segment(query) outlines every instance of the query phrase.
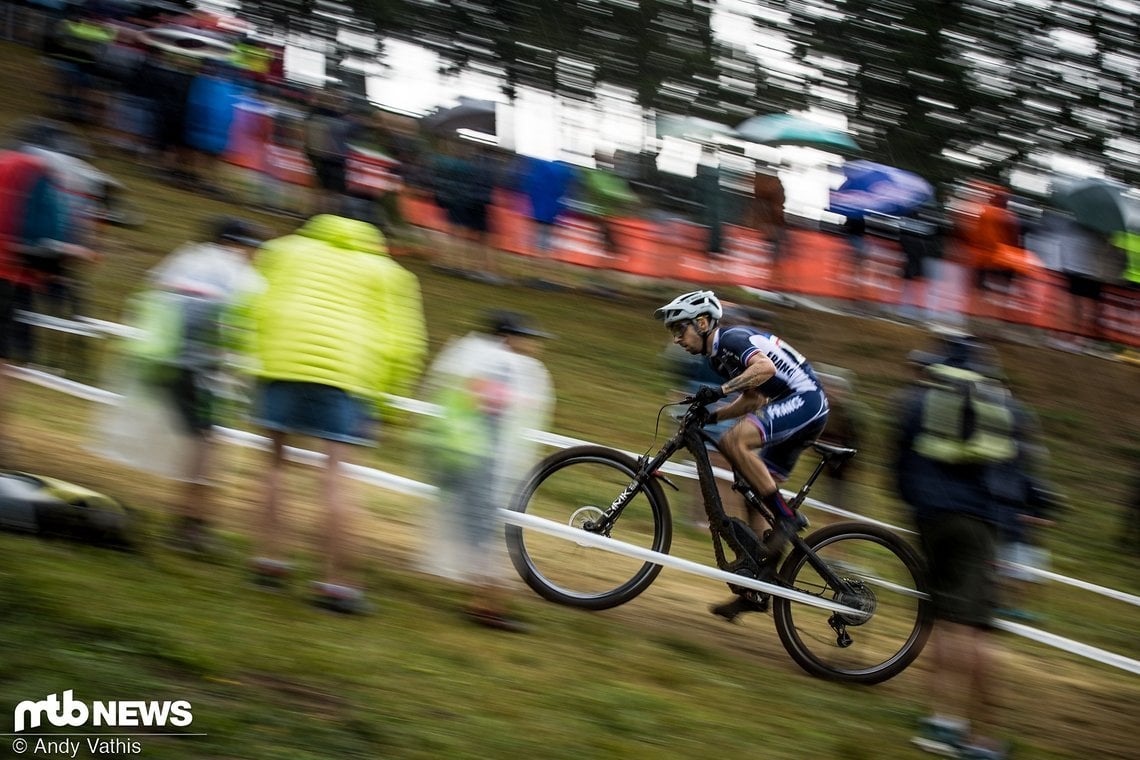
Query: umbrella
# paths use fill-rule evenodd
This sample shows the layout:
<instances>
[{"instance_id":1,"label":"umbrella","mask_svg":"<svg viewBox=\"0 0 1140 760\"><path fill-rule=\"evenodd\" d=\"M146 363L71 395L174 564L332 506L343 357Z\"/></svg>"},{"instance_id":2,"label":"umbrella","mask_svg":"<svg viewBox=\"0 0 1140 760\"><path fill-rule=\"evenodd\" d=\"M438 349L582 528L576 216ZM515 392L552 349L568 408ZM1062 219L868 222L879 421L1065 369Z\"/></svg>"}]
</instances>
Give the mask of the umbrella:
<instances>
[{"instance_id":1,"label":"umbrella","mask_svg":"<svg viewBox=\"0 0 1140 760\"><path fill-rule=\"evenodd\" d=\"M829 211L851 218L862 218L869 212L897 216L904 216L933 198L933 189L929 183L918 175L893 167L865 161L853 161L844 165L843 169L846 179L838 190L831 192Z\"/></svg>"},{"instance_id":2,"label":"umbrella","mask_svg":"<svg viewBox=\"0 0 1140 760\"><path fill-rule=\"evenodd\" d=\"M205 32L181 27L167 26L147 30L139 34L138 38L143 44L164 51L193 58L221 60L228 60L233 54L234 46Z\"/></svg>"},{"instance_id":3,"label":"umbrella","mask_svg":"<svg viewBox=\"0 0 1140 760\"><path fill-rule=\"evenodd\" d=\"M778 114L752 117L739 124L735 130L736 137L760 144L775 146L782 145L796 145L850 152L856 152L861 149L846 133L823 125L809 119L789 114Z\"/></svg>"},{"instance_id":4,"label":"umbrella","mask_svg":"<svg viewBox=\"0 0 1140 760\"><path fill-rule=\"evenodd\" d=\"M733 129L723 124L707 119L696 117L667 114L659 116L656 122L657 138L673 137L703 141L714 141L717 137L732 135Z\"/></svg>"},{"instance_id":5,"label":"umbrella","mask_svg":"<svg viewBox=\"0 0 1140 760\"><path fill-rule=\"evenodd\" d=\"M495 101L461 98L459 105L448 108L439 108L422 118L422 125L427 131L439 134L452 133L462 128L486 134L496 134L496 105Z\"/></svg>"},{"instance_id":6,"label":"umbrella","mask_svg":"<svg viewBox=\"0 0 1140 760\"><path fill-rule=\"evenodd\" d=\"M1092 230L1106 234L1124 231L1127 227L1127 215L1125 194L1127 187L1109 180L1098 178L1086 178L1054 188L1053 201L1058 207L1072 214L1077 223Z\"/></svg>"}]
</instances>

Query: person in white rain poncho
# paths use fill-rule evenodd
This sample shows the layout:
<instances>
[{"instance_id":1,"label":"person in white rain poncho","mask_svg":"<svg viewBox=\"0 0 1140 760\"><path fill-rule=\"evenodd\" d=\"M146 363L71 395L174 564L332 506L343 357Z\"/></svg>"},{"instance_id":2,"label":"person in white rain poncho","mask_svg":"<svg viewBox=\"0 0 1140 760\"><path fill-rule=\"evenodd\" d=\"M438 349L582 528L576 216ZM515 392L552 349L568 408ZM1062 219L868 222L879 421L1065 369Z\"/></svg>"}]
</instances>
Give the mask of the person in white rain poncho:
<instances>
[{"instance_id":1,"label":"person in white rain poncho","mask_svg":"<svg viewBox=\"0 0 1140 760\"><path fill-rule=\"evenodd\" d=\"M537 456L538 448L530 432L548 427L553 398L550 376L541 361L535 358L545 334L533 328L523 316L506 312L491 314L487 333L472 333L447 345L429 372L429 397L440 407L440 416L432 418L427 431L427 459L440 493L435 515L436 529L428 532L429 544L424 547L423 563L428 571L472 584L474 590L464 611L473 622L500 630L523 631L524 625L508 617L501 571L506 561L499 507L509 507L514 493Z\"/></svg>"},{"instance_id":2,"label":"person in white rain poncho","mask_svg":"<svg viewBox=\"0 0 1140 760\"><path fill-rule=\"evenodd\" d=\"M224 218L214 221L208 242L192 243L178 248L147 274L147 288L131 300L131 321L138 332L124 348L123 394L101 424L99 453L135 468L186 483L177 503L171 539L176 548L198 553L210 551L209 462L212 446L211 430L218 417L219 393L227 358L226 346L238 342L226 334L234 329L234 308L252 294L263 290L264 284L250 261L260 243L252 225L240 219Z\"/></svg>"}]
</instances>

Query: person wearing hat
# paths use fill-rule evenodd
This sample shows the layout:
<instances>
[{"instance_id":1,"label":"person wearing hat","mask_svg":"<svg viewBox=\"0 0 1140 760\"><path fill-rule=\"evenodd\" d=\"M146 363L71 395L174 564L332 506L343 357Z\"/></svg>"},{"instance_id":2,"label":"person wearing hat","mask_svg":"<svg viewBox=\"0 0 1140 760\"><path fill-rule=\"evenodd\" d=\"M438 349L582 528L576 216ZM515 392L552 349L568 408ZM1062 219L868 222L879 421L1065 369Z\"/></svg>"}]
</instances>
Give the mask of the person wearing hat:
<instances>
[{"instance_id":1,"label":"person wearing hat","mask_svg":"<svg viewBox=\"0 0 1140 760\"><path fill-rule=\"evenodd\" d=\"M981 760L1001 760L1009 754L1002 743L981 732L981 724L993 723L994 647L991 631L998 591L997 564L999 531L1017 512L1017 502L1026 491L1026 464L1029 415L1000 384L1001 371L995 351L969 334L941 333L935 352L913 351L907 358L916 371L916 381L897 399L894 470L899 497L910 507L928 569L935 625L931 643L930 715L920 720L920 734L911 741L931 753ZM1007 410L1004 433L995 414L985 417L989 456L958 455L960 444L934 423L940 423L933 396L954 387L941 379L951 377L975 382L966 398L983 397ZM967 441L973 438L962 424L962 435ZM974 419L983 418L973 405Z\"/></svg>"},{"instance_id":2,"label":"person wearing hat","mask_svg":"<svg viewBox=\"0 0 1140 760\"><path fill-rule=\"evenodd\" d=\"M124 395L106 423L105 452L126 463L185 483L174 510L174 523L167 538L174 549L208 555L216 548L211 531L210 464L213 449L212 429L217 417L219 382L226 364L229 317L236 304L265 287L251 260L261 241L257 228L251 222L235 217L219 217L208 222L205 242L188 243L176 249L147 274L148 288L132 299L133 320L140 333L126 347L131 370ZM152 409L166 421L169 445L157 445L151 436L138 435L145 409Z\"/></svg>"},{"instance_id":3,"label":"person wearing hat","mask_svg":"<svg viewBox=\"0 0 1140 760\"><path fill-rule=\"evenodd\" d=\"M487 321L492 333L505 341L512 351L530 356L534 356L538 349L538 343L519 339L546 339L552 337L550 334L535 327L529 318L523 315L507 311L500 311L492 314Z\"/></svg>"},{"instance_id":4,"label":"person wearing hat","mask_svg":"<svg viewBox=\"0 0 1140 760\"><path fill-rule=\"evenodd\" d=\"M537 457L537 445L526 435L530 429L545 429L549 422L553 397L549 373L537 357L542 339L550 337L524 316L510 311L488 314L485 330L473 332L445 347L433 365L428 393L442 411L427 424L428 462L440 492L434 530L424 532L431 537L423 556L424 570L470 584L472 590L463 612L472 623L503 631L522 632L526 626L509 616L506 594L501 581L502 522L497 509L508 506L510 498Z\"/></svg>"}]
</instances>

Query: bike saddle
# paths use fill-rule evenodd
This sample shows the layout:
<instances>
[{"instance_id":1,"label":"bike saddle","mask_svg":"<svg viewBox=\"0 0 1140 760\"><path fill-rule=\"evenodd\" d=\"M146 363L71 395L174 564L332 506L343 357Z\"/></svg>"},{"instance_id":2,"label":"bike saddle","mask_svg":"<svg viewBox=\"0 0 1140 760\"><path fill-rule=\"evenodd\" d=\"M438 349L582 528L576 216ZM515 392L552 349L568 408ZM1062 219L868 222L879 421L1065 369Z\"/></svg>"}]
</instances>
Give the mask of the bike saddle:
<instances>
[{"instance_id":1,"label":"bike saddle","mask_svg":"<svg viewBox=\"0 0 1140 760\"><path fill-rule=\"evenodd\" d=\"M826 462L842 462L854 456L858 450L853 448L848 448L825 443L819 441L815 441L810 444L811 448L823 456Z\"/></svg>"}]
</instances>

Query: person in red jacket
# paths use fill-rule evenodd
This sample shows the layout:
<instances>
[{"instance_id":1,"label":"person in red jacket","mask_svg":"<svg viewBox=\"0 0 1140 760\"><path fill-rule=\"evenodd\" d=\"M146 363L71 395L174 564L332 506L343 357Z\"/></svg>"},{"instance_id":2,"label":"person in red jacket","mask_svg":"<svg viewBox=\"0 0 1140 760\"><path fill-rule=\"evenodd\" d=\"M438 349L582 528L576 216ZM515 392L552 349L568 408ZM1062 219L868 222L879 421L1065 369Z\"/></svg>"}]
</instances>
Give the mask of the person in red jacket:
<instances>
[{"instance_id":1,"label":"person in red jacket","mask_svg":"<svg viewBox=\"0 0 1140 760\"><path fill-rule=\"evenodd\" d=\"M26 199L33 184L45 172L43 160L17 152L6 151L0 154L0 466L9 466L11 444L7 433L5 404L10 396L7 366L19 353L19 326L16 320L18 300L35 282L32 272L23 265L20 249L22 244Z\"/></svg>"},{"instance_id":2,"label":"person in red jacket","mask_svg":"<svg viewBox=\"0 0 1140 760\"><path fill-rule=\"evenodd\" d=\"M14 360L28 360L30 351L30 338L25 327L17 321L17 312L31 304L31 294L51 277L48 267L58 266L65 257L89 257L87 249L64 241L64 204L61 190L42 157L15 151L0 151L0 466L6 466L11 455L3 405L9 397L7 364ZM35 252L51 254L33 256Z\"/></svg>"}]
</instances>

